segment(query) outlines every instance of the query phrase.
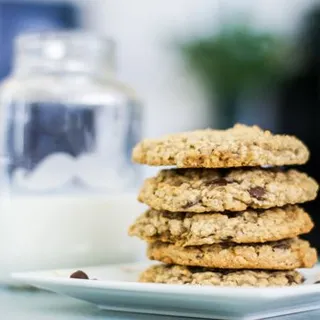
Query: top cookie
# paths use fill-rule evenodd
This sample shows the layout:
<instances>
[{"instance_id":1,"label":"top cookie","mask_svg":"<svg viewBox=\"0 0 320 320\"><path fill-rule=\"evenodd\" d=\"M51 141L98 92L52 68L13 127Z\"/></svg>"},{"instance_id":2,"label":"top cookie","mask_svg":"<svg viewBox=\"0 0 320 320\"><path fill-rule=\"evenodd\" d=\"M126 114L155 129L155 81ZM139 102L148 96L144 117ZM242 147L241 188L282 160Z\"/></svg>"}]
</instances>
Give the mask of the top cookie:
<instances>
[{"instance_id":1,"label":"top cookie","mask_svg":"<svg viewBox=\"0 0 320 320\"><path fill-rule=\"evenodd\" d=\"M215 130L209 129L168 135L158 139L147 139L142 141L134 148L132 158L134 162L155 166L169 166L173 165L182 168L194 168L198 167L211 168L218 168L248 166L264 166L268 165L275 166L302 164L306 163L309 157L309 152L306 146L294 136L284 135L274 135L269 131L265 131L256 126L247 126L239 124L227 130Z\"/></svg>"}]
</instances>

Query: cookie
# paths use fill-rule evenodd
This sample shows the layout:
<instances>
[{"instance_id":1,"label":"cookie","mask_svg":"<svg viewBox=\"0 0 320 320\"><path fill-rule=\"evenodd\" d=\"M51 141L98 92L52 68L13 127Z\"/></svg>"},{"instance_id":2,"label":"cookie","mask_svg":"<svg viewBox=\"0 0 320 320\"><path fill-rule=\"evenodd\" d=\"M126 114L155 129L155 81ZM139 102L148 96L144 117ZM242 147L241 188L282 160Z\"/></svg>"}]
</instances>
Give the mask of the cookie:
<instances>
[{"instance_id":1,"label":"cookie","mask_svg":"<svg viewBox=\"0 0 320 320\"><path fill-rule=\"evenodd\" d=\"M243 269L263 269L286 270L291 270L297 268L306 268L311 267L317 262L317 254L315 249L310 247L308 242L300 239L296 239L284 240L277 242L258 244L218 244L199 246L185 247L181 247L171 244L160 242L149 244L147 252L148 256L151 260L157 260L169 264L174 264L190 266L196 266L212 268Z\"/></svg>"},{"instance_id":2,"label":"cookie","mask_svg":"<svg viewBox=\"0 0 320 320\"><path fill-rule=\"evenodd\" d=\"M206 212L215 211L219 212L228 210L231 211L242 211L248 208L264 209L273 207L306 202L315 199L318 189L317 182L305 174L292 169L285 171L281 171L277 169L270 169L254 168L252 169L170 169L160 171L156 177L150 178L145 181L138 197L140 201L157 210L165 210L175 212Z\"/></svg>"},{"instance_id":3,"label":"cookie","mask_svg":"<svg viewBox=\"0 0 320 320\"><path fill-rule=\"evenodd\" d=\"M280 208L274 208L262 211L252 210L248 210L243 212L205 213L196 214L192 213L177 213L165 211L149 210L139 217L129 230L129 235L138 237L149 242L154 242L158 241L174 243L180 246L195 246L225 242L244 243L254 243L275 241L289 238L293 238L301 234L308 233L313 227L313 223L309 215L301 208L297 206L288 206Z\"/></svg>"},{"instance_id":4,"label":"cookie","mask_svg":"<svg viewBox=\"0 0 320 320\"><path fill-rule=\"evenodd\" d=\"M150 267L141 274L139 281L144 282L174 284L210 285L217 286L251 286L258 287L281 286L290 286L303 283L304 279L300 273L296 271L273 271L251 270L233 270L211 269L173 265L158 264Z\"/></svg>"},{"instance_id":5,"label":"cookie","mask_svg":"<svg viewBox=\"0 0 320 320\"><path fill-rule=\"evenodd\" d=\"M192 168L197 167L216 168L248 166L263 166L267 165L278 166L298 164L302 164L306 163L309 157L309 152L306 146L294 136L282 135L274 135L269 131L265 131L256 126L247 126L239 124L227 130L214 130L210 129L167 135L158 139L147 139L142 141L134 148L132 158L135 163L145 164L155 166L175 166L183 168Z\"/></svg>"}]
</instances>

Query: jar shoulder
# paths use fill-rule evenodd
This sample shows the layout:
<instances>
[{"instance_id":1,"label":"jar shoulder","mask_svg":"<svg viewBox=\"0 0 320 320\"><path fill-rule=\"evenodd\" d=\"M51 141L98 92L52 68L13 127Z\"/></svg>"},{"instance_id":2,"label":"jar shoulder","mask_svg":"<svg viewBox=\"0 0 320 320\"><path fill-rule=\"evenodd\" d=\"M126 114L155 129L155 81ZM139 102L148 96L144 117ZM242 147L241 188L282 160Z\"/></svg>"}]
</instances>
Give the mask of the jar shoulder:
<instances>
[{"instance_id":1,"label":"jar shoulder","mask_svg":"<svg viewBox=\"0 0 320 320\"><path fill-rule=\"evenodd\" d=\"M28 77L11 77L4 79L0 85L0 99L43 100L76 100L83 101L104 100L112 102L126 100L139 100L134 89L118 80L109 78L101 80L88 77L72 76L39 76L35 77L32 76Z\"/></svg>"}]
</instances>

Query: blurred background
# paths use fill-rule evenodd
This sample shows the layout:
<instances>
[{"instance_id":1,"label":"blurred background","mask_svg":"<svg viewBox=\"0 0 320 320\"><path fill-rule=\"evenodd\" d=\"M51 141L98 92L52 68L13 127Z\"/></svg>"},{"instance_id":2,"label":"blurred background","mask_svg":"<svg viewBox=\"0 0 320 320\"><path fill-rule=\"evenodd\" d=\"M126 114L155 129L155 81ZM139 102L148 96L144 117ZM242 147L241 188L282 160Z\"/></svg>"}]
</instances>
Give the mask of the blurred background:
<instances>
[{"instance_id":1,"label":"blurred background","mask_svg":"<svg viewBox=\"0 0 320 320\"><path fill-rule=\"evenodd\" d=\"M32 1L0 0L0 79L6 78L12 67L12 48L14 36L24 32L69 29L84 29L110 36L116 42L116 70L118 78L135 88L143 102L143 137L154 137L166 133L208 127L225 128L236 122L259 125L279 133L295 134L309 146L312 156L305 170L320 182L320 151L318 122L320 118L320 1L314 0L196 0L155 1L141 0ZM320 229L319 200L307 206L318 226L309 238L320 249Z\"/></svg>"}]
</instances>

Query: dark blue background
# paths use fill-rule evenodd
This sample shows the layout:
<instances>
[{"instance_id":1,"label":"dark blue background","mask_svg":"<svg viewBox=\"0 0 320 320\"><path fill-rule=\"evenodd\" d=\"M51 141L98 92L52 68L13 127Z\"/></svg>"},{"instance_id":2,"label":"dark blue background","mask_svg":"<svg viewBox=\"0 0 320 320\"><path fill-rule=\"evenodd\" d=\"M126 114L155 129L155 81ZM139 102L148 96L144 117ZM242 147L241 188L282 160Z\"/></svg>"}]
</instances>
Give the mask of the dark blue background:
<instances>
[{"instance_id":1,"label":"dark blue background","mask_svg":"<svg viewBox=\"0 0 320 320\"><path fill-rule=\"evenodd\" d=\"M0 80L7 76L9 74L12 67L13 49L13 40L19 33L34 31L42 31L68 29L73 29L80 26L79 10L71 4L65 3L46 3L46 4L34 2L2 1L0 0Z\"/></svg>"}]
</instances>

